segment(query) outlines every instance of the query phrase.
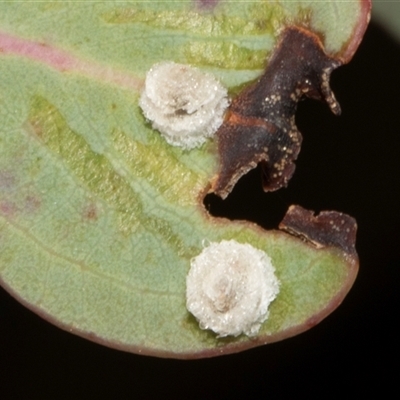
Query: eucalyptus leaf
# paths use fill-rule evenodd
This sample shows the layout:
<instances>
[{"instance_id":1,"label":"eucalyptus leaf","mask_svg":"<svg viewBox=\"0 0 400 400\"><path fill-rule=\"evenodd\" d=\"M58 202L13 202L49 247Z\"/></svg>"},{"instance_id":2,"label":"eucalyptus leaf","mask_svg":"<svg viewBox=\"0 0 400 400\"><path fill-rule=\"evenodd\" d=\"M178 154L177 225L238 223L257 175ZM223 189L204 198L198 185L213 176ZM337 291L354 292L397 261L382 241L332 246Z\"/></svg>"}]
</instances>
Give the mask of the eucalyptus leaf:
<instances>
[{"instance_id":1,"label":"eucalyptus leaf","mask_svg":"<svg viewBox=\"0 0 400 400\"><path fill-rule=\"evenodd\" d=\"M282 29L289 24L305 26L320 35L329 54L346 62L351 58L360 41L369 18L369 1L198 1L98 1L0 2L0 278L3 286L28 307L62 328L112 347L139 353L180 358L202 357L232 352L288 337L315 325L341 302L355 278L358 266L357 257L335 246L316 246L281 231L265 231L251 223L229 221L208 216L202 201L218 168L215 142L210 140L200 148L188 151L169 145L143 116L138 104L146 72L157 62L172 61L191 65L213 74L231 91L260 75ZM200 329L196 320L186 309L185 287L191 259L201 252L205 243L232 239L250 244L270 256L281 284L280 293L271 305L269 317L256 337L217 338L213 332Z\"/></svg>"}]
</instances>

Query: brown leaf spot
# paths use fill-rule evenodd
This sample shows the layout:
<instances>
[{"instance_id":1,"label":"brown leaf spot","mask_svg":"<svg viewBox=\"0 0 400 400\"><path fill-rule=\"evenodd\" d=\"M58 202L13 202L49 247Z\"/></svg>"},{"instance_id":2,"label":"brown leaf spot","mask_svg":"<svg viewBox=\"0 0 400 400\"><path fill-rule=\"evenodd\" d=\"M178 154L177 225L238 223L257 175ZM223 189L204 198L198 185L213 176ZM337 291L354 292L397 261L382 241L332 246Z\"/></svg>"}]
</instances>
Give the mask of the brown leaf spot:
<instances>
[{"instance_id":1,"label":"brown leaf spot","mask_svg":"<svg viewBox=\"0 0 400 400\"><path fill-rule=\"evenodd\" d=\"M95 203L88 203L84 208L82 214L84 220L87 221L96 221L98 218L98 209Z\"/></svg>"},{"instance_id":2,"label":"brown leaf spot","mask_svg":"<svg viewBox=\"0 0 400 400\"><path fill-rule=\"evenodd\" d=\"M38 137L41 138L42 138L43 134L43 126L38 120L32 119L33 120L29 121L29 130Z\"/></svg>"}]
</instances>

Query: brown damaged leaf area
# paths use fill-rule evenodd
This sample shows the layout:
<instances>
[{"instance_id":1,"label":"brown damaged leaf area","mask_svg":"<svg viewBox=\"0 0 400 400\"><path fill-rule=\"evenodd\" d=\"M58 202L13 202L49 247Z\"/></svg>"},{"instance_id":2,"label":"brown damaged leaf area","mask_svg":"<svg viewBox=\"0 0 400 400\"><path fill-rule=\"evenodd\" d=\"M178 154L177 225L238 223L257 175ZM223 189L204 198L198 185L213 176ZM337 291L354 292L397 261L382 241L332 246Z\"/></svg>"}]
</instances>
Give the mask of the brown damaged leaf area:
<instances>
[{"instance_id":1,"label":"brown damaged leaf area","mask_svg":"<svg viewBox=\"0 0 400 400\"><path fill-rule=\"evenodd\" d=\"M279 228L312 244L317 248L330 247L334 247L342 250L345 254L350 256L357 260L357 254L355 249L355 245L357 226L355 219L345 214L334 211L324 211L317 215L310 211L298 206L292 205L289 209L279 226Z\"/></svg>"},{"instance_id":2,"label":"brown damaged leaf area","mask_svg":"<svg viewBox=\"0 0 400 400\"><path fill-rule=\"evenodd\" d=\"M318 36L308 30L297 27L288 27L283 33L263 75L252 85L248 87L233 100L224 122L217 132L219 160L219 171L212 184L211 190L222 198L226 198L236 183L241 177L260 163L263 168L263 187L265 191L273 191L287 185L295 170L294 162L300 152L302 137L295 124L295 114L298 102L302 96L326 101L333 113L339 116L341 109L329 86L330 73L343 63L327 55Z\"/></svg>"},{"instance_id":3,"label":"brown damaged leaf area","mask_svg":"<svg viewBox=\"0 0 400 400\"><path fill-rule=\"evenodd\" d=\"M265 72L254 84L247 88L234 99L229 109L224 122L217 132L220 166L219 173L213 183L212 190L222 198L226 198L240 177L261 162L263 173L263 187L265 191L274 191L287 185L295 170L294 162L300 152L302 137L295 124L295 114L298 102L302 96L325 101L336 116L342 112L329 85L330 76L333 70L343 63L339 60L328 56L324 51L322 43L317 35L303 28L297 27L288 27L284 31L275 49ZM313 212L298 206L291 206L278 228L306 241L317 248L332 247L341 250L355 262L358 262L355 244L357 225L353 218L345 214L334 211L324 211L315 217Z\"/></svg>"}]
</instances>

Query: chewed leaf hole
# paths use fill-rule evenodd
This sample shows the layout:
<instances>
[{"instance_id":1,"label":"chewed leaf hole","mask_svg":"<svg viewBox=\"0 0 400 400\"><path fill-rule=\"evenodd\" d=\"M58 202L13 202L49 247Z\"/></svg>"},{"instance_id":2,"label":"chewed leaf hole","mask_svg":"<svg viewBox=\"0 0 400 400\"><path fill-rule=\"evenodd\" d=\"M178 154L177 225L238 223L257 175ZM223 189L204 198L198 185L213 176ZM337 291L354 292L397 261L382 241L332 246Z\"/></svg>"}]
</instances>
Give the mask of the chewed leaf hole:
<instances>
[{"instance_id":1,"label":"chewed leaf hole","mask_svg":"<svg viewBox=\"0 0 400 400\"><path fill-rule=\"evenodd\" d=\"M266 229L276 229L281 221L286 212L289 205L294 202L288 198L288 190L284 189L274 192L265 193L262 188L261 181L262 171L260 166L251 171L241 178L227 198L223 200L218 196L213 193L208 194L204 199L203 204L211 216L227 218L231 220L245 220L256 223Z\"/></svg>"},{"instance_id":2,"label":"chewed leaf hole","mask_svg":"<svg viewBox=\"0 0 400 400\"><path fill-rule=\"evenodd\" d=\"M305 99L299 103L296 115L296 123L304 134L303 148L296 162L296 172L289 183L288 187L272 192L264 192L262 188L262 178L263 172L261 164L240 178L227 198L223 200L213 193L206 195L203 202L206 209L212 216L226 218L232 220L245 220L256 223L265 229L277 229L290 205L299 204L316 211L331 209L342 209L343 205L338 203L339 199L334 194L351 184L345 179L345 167L337 163L333 164L327 160L339 159L344 149L340 149L338 136L345 138L345 134L340 132L342 118L335 117L324 104L310 99ZM329 185L320 183L330 178ZM327 149L331 150L328 154Z\"/></svg>"}]
</instances>

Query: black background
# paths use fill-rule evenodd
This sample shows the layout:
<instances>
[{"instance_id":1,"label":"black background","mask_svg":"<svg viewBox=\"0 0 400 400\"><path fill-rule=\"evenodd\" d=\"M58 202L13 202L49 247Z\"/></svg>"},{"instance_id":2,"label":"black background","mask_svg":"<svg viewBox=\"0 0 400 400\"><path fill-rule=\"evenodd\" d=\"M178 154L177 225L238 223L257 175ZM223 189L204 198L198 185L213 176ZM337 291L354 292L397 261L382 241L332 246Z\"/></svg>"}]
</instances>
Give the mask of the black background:
<instances>
[{"instance_id":1,"label":"black background","mask_svg":"<svg viewBox=\"0 0 400 400\"><path fill-rule=\"evenodd\" d=\"M375 25L371 25L358 51L350 64L340 68L332 75L332 87L342 107L342 117L333 116L325 104L307 100L300 104L296 120L304 139L295 174L287 189L268 194L261 192L260 171L255 170L241 180L229 198L224 202L213 196L208 196L204 202L212 214L255 221L267 229L276 227L290 204L298 204L313 210L338 210L354 216L358 222L357 248L360 258L360 272L353 288L341 306L318 326L294 338L234 355L194 361L167 360L129 354L104 347L65 332L51 325L23 307L1 289L0 294L0 397L6 399L79 399L102 398L218 399L316 397L328 398L368 394L374 389L384 398L400 379L398 334L395 324L399 319L400 244L398 230L400 223L399 161L400 145L400 46Z\"/></svg>"}]
</instances>

